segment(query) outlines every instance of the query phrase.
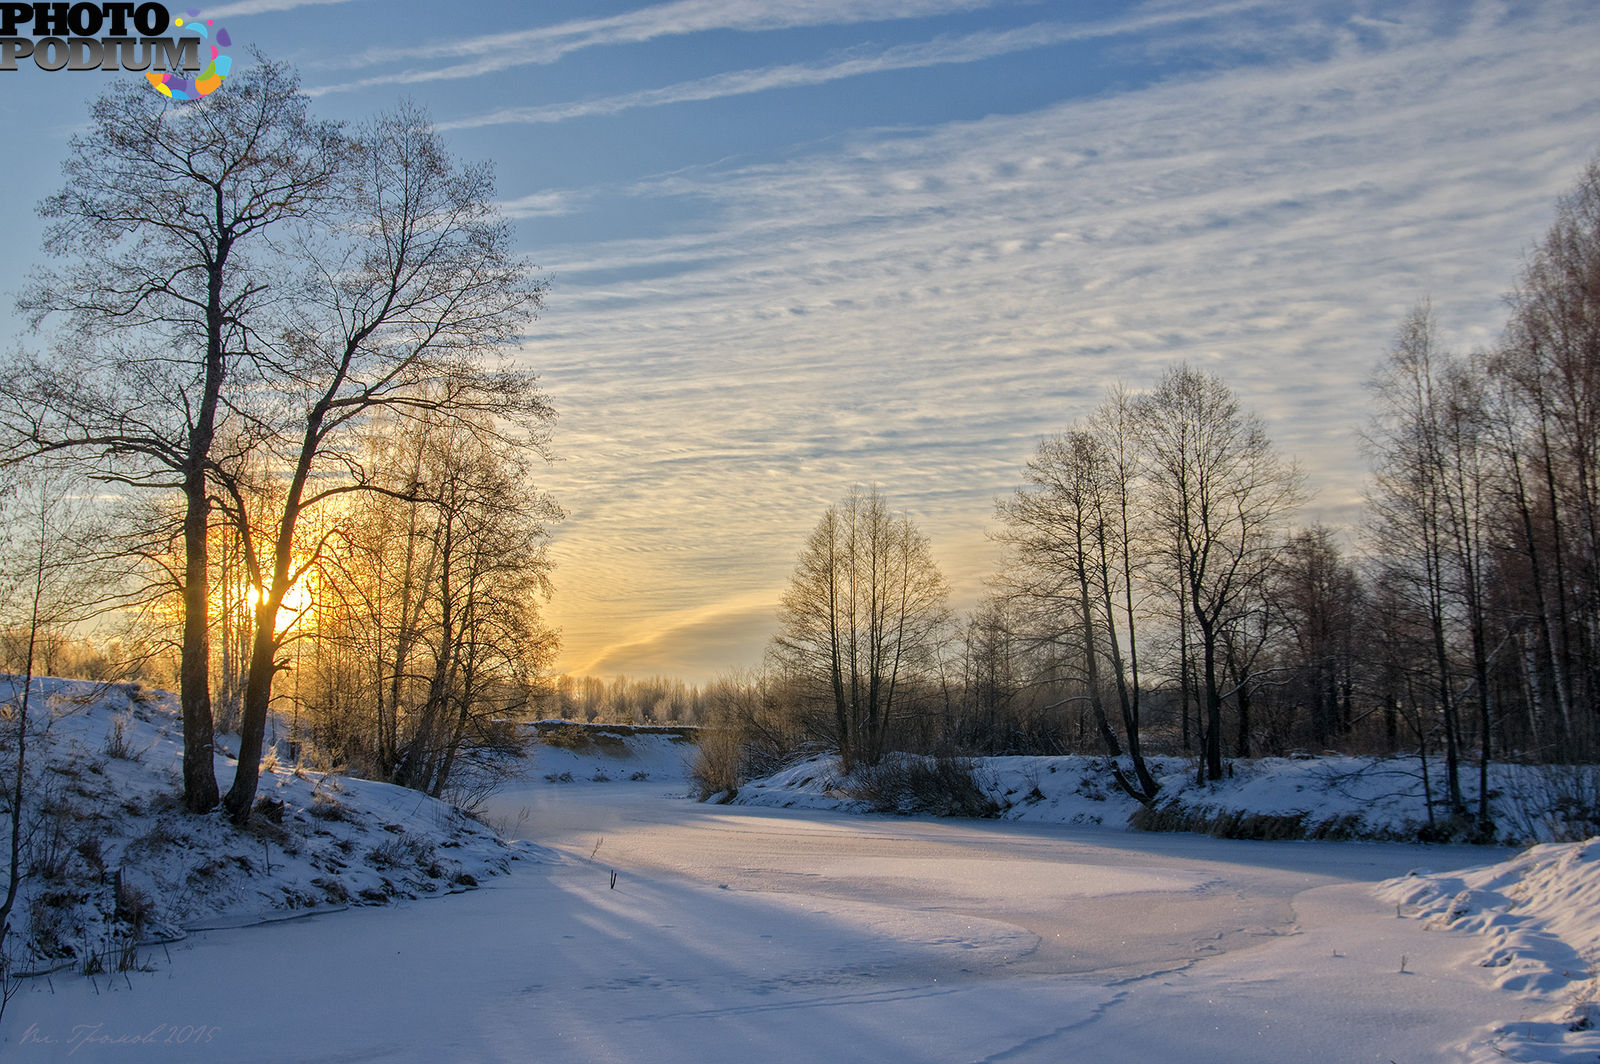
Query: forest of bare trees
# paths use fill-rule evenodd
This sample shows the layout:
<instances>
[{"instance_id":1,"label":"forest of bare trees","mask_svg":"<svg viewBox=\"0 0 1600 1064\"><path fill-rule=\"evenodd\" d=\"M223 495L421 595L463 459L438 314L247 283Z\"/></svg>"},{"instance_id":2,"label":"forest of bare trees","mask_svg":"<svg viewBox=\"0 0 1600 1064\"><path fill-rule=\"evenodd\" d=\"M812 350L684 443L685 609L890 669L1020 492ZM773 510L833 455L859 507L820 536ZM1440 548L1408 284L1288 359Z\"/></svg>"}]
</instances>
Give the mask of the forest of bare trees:
<instances>
[{"instance_id":1,"label":"forest of bare trees","mask_svg":"<svg viewBox=\"0 0 1600 1064\"><path fill-rule=\"evenodd\" d=\"M1094 412L1039 444L1014 493L998 500L996 537L1006 554L988 597L964 619L918 637L925 668L906 674L894 706L873 724L889 734L862 748L850 717L811 710L828 686L872 689L875 671L854 661L858 625L841 626L840 596L894 596L896 585L874 569L866 589L837 581L840 507L832 508L802 549L766 674L713 706L714 719L770 762L773 743L836 749L847 762L898 748L937 753L1101 753L1120 788L1147 803L1157 798L1145 753L1192 754L1201 780L1221 778L1228 758L1333 751L1398 754L1443 764L1445 793L1429 796L1446 831L1489 832L1491 761L1592 762L1600 750L1600 161L1558 202L1555 223L1527 257L1500 341L1489 351L1449 352L1427 300L1400 322L1370 381L1371 417L1361 426L1371 470L1365 519L1351 531L1295 523L1305 482L1220 376L1179 364L1143 391L1115 386ZM737 783L736 760L705 766L715 785Z\"/></svg>"}]
</instances>

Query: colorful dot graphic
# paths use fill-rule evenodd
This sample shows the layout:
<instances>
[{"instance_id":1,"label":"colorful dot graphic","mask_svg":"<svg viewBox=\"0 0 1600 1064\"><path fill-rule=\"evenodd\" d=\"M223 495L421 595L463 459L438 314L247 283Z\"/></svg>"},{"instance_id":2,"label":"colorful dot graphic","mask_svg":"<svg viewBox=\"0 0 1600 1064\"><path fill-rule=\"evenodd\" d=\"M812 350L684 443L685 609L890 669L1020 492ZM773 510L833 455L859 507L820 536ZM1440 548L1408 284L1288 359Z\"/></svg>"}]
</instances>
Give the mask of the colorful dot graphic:
<instances>
[{"instance_id":1,"label":"colorful dot graphic","mask_svg":"<svg viewBox=\"0 0 1600 1064\"><path fill-rule=\"evenodd\" d=\"M173 25L199 37L202 49L210 47L210 62L191 80L179 73L149 71L145 75L155 90L176 101L189 101L208 95L218 89L231 70L231 58L221 50L231 47L231 39L226 27L214 26L214 19L201 20L198 9L187 9L184 17L174 19Z\"/></svg>"}]
</instances>

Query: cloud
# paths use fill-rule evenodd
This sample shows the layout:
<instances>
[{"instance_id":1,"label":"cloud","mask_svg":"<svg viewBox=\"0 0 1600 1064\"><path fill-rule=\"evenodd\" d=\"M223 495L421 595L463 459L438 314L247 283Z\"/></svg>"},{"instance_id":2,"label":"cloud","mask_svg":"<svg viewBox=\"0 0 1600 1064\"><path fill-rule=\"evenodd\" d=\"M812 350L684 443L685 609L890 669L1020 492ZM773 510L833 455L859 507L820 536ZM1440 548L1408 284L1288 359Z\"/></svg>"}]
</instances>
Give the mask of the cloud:
<instances>
[{"instance_id":1,"label":"cloud","mask_svg":"<svg viewBox=\"0 0 1600 1064\"><path fill-rule=\"evenodd\" d=\"M978 596L995 555L985 536L995 496L1009 491L1036 439L1085 415L1115 378L1143 387L1180 358L1218 371L1267 419L1279 447L1307 465L1320 496L1306 519L1351 520L1364 476L1355 431L1365 418L1364 381L1409 305L1425 294L1463 347L1493 340L1521 252L1548 224L1554 200L1600 143L1600 107L1588 85L1600 55L1600 30L1580 5L1551 3L1516 21L1483 4L1458 24L1351 40L1344 25L1325 29L1332 46L1301 60L1214 73L1127 93L923 130L868 133L779 164L706 168L610 191L611 195L697 204L693 226L653 237L537 249L537 257L563 277L526 355L544 376L562 413L562 462L547 484L574 513L559 535L556 610L575 659L604 661L597 647L659 646L655 632L696 630L675 621L784 584L801 541L821 510L855 483L876 481L924 527L963 604Z\"/></svg>"},{"instance_id":2,"label":"cloud","mask_svg":"<svg viewBox=\"0 0 1600 1064\"><path fill-rule=\"evenodd\" d=\"M522 65L553 63L574 52L587 48L636 44L660 38L715 31L765 32L806 27L894 21L929 17L992 6L995 0L882 0L866 6L854 0L679 0L606 17L576 20L515 31L506 31L410 47L372 49L349 58L350 67L411 65L432 60L467 60L453 65L425 70L403 70L312 90L316 94L382 85L465 78Z\"/></svg>"},{"instance_id":3,"label":"cloud","mask_svg":"<svg viewBox=\"0 0 1600 1064\"><path fill-rule=\"evenodd\" d=\"M209 18L217 19L282 12L309 6L325 6L350 2L350 0L236 0L236 2L213 8L207 7L204 13Z\"/></svg>"},{"instance_id":4,"label":"cloud","mask_svg":"<svg viewBox=\"0 0 1600 1064\"><path fill-rule=\"evenodd\" d=\"M679 0L600 18L583 19L517 31L506 31L403 48L374 49L351 57L351 66L361 66L407 60L488 56L520 49L535 48L536 62L550 62L570 52L589 47L637 43L663 37L719 30L754 32L823 25L843 25L926 17L993 6L995 0L883 0L867 7L854 0Z\"/></svg>"},{"instance_id":5,"label":"cloud","mask_svg":"<svg viewBox=\"0 0 1600 1064\"><path fill-rule=\"evenodd\" d=\"M965 64L1059 44L1142 31L1179 21L1188 21L1258 5L1236 4L1223 9L1208 9L1201 13L1169 13L1089 26L1039 22L1025 27L938 38L927 42L893 46L867 54L855 54L826 63L782 65L723 73L673 85L595 99L534 107L509 108L441 123L441 128L473 128L492 125L554 123L577 118L615 114L638 108L709 100L786 88L809 86L860 76L952 64Z\"/></svg>"},{"instance_id":6,"label":"cloud","mask_svg":"<svg viewBox=\"0 0 1600 1064\"><path fill-rule=\"evenodd\" d=\"M1113 37L1239 14L1265 6L1265 0L1235 0L1191 10L1162 9L1095 24L1042 22L1025 27L952 36L811 64L789 64L731 72L639 92L539 107L507 109L455 121L440 128L466 128L509 123L546 123L672 103L707 100L780 88L813 85L867 74L977 61L1066 42ZM551 63L580 47L634 42L656 36L717 29L762 30L923 17L988 5L960 0L907 0L889 5L802 3L751 6L686 0L683 4L647 9L611 19L563 25L398 52L371 53L371 62L470 55L472 61L433 69L400 71L306 90L316 95L388 84L409 84L470 78L522 65ZM689 8L694 17L677 17L679 8Z\"/></svg>"},{"instance_id":7,"label":"cloud","mask_svg":"<svg viewBox=\"0 0 1600 1064\"><path fill-rule=\"evenodd\" d=\"M531 193L509 200L499 202L497 206L503 215L512 219L561 216L571 214L580 209L591 198L581 190L551 190Z\"/></svg>"},{"instance_id":8,"label":"cloud","mask_svg":"<svg viewBox=\"0 0 1600 1064\"><path fill-rule=\"evenodd\" d=\"M580 675L666 676L700 683L719 673L759 666L764 638L776 629L775 612L781 588L772 589L771 595L745 605L721 605L708 610L692 611L689 616L663 618L651 632L629 642L602 645L592 657L575 664L573 671Z\"/></svg>"}]
</instances>

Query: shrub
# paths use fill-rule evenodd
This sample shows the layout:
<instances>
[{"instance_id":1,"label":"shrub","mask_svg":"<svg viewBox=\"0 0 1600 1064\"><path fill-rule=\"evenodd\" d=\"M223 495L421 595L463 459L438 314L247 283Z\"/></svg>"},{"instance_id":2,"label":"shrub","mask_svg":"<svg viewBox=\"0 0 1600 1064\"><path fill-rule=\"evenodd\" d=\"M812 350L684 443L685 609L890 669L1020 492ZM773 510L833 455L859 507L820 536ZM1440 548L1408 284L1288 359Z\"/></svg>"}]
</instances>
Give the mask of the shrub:
<instances>
[{"instance_id":1,"label":"shrub","mask_svg":"<svg viewBox=\"0 0 1600 1064\"><path fill-rule=\"evenodd\" d=\"M136 941L141 937L155 913L155 904L149 895L137 887L124 881L122 870L118 869L114 879L114 916L127 925L131 938Z\"/></svg>"},{"instance_id":2,"label":"shrub","mask_svg":"<svg viewBox=\"0 0 1600 1064\"><path fill-rule=\"evenodd\" d=\"M343 904L349 901L350 895L344 884L336 878L318 877L311 880L311 884L322 890L330 903L337 904Z\"/></svg>"},{"instance_id":3,"label":"shrub","mask_svg":"<svg viewBox=\"0 0 1600 1064\"><path fill-rule=\"evenodd\" d=\"M309 812L315 817L327 821L348 821L353 819L348 808L335 799L318 796L313 799Z\"/></svg>"},{"instance_id":4,"label":"shrub","mask_svg":"<svg viewBox=\"0 0 1600 1064\"><path fill-rule=\"evenodd\" d=\"M127 718L119 715L113 718L110 731L106 735L104 752L112 758L137 762L143 753L133 748L126 733L127 727Z\"/></svg>"},{"instance_id":5,"label":"shrub","mask_svg":"<svg viewBox=\"0 0 1600 1064\"><path fill-rule=\"evenodd\" d=\"M702 801L718 793L736 792L745 779L743 772L743 750L737 736L730 730L719 728L708 728L702 732L697 756L691 770L691 776L696 785L697 797Z\"/></svg>"},{"instance_id":6,"label":"shrub","mask_svg":"<svg viewBox=\"0 0 1600 1064\"><path fill-rule=\"evenodd\" d=\"M971 759L898 754L887 757L877 765L858 769L846 789L848 796L866 802L874 811L901 815L920 814L967 817L995 817L1002 810L980 782Z\"/></svg>"},{"instance_id":7,"label":"shrub","mask_svg":"<svg viewBox=\"0 0 1600 1064\"><path fill-rule=\"evenodd\" d=\"M402 831L394 838L380 845L369 852L367 859L370 864L379 869L411 867L425 868L434 862L434 849L425 839Z\"/></svg>"},{"instance_id":8,"label":"shrub","mask_svg":"<svg viewBox=\"0 0 1600 1064\"><path fill-rule=\"evenodd\" d=\"M579 751L591 746L592 737L589 729L577 724L561 724L539 728L539 740L549 746L568 750Z\"/></svg>"},{"instance_id":9,"label":"shrub","mask_svg":"<svg viewBox=\"0 0 1600 1064\"><path fill-rule=\"evenodd\" d=\"M1500 799L1501 808L1512 833L1528 841L1553 842L1578 842L1600 834L1600 765L1539 765L1521 766L1509 778L1509 784Z\"/></svg>"}]
</instances>

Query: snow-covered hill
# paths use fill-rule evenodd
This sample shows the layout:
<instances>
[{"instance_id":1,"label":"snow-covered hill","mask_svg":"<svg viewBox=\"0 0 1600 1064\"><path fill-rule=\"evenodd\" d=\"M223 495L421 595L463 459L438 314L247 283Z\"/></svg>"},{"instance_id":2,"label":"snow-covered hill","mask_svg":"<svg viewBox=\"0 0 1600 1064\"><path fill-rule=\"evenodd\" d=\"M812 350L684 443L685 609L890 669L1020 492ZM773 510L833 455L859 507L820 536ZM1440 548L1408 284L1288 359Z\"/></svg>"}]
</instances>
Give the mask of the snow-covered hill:
<instances>
[{"instance_id":1,"label":"snow-covered hill","mask_svg":"<svg viewBox=\"0 0 1600 1064\"><path fill-rule=\"evenodd\" d=\"M524 774L529 778L555 784L578 783L643 782L663 784L673 791L687 791L690 769L697 754L691 728L593 724L546 720L529 725L539 739L530 749L530 761Z\"/></svg>"},{"instance_id":2,"label":"snow-covered hill","mask_svg":"<svg viewBox=\"0 0 1600 1064\"><path fill-rule=\"evenodd\" d=\"M178 937L188 930L265 921L318 910L461 891L508 870L513 859L537 859L541 851L526 843L508 844L454 807L411 790L275 763L263 770L258 794L274 807L271 817L257 815L248 829L237 829L219 812L193 816L180 808L181 729L174 696L134 684L106 685L42 677L32 690L20 868L26 872L7 944L15 971L36 971L68 966L90 971L139 964L140 944ZM15 717L0 722L0 776L14 779ZM217 779L226 789L235 763L221 750L216 759ZM0 869L9 866L8 854L0 853Z\"/></svg>"}]
</instances>

